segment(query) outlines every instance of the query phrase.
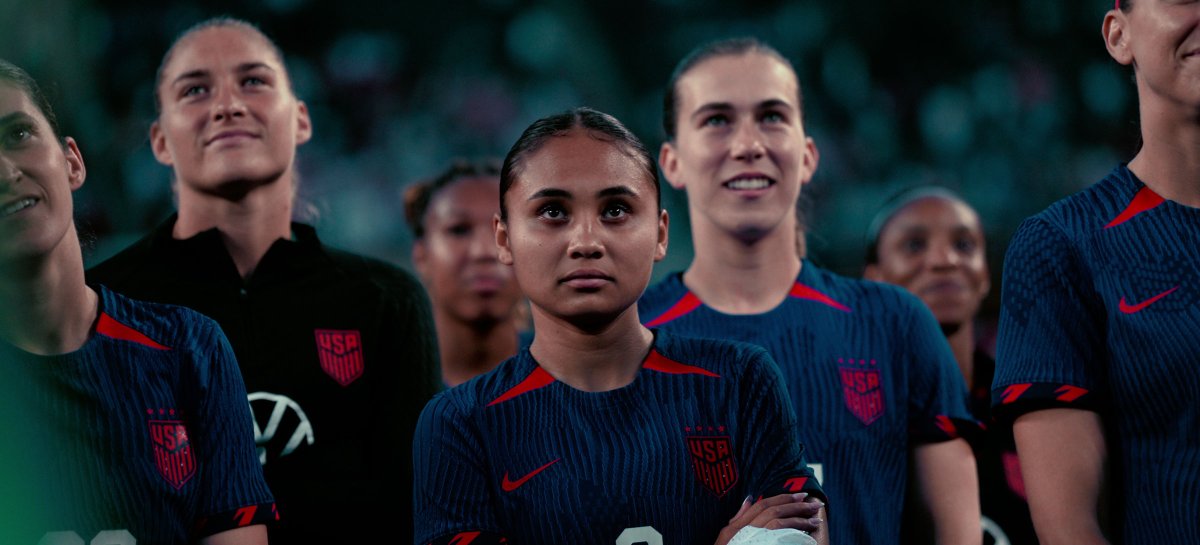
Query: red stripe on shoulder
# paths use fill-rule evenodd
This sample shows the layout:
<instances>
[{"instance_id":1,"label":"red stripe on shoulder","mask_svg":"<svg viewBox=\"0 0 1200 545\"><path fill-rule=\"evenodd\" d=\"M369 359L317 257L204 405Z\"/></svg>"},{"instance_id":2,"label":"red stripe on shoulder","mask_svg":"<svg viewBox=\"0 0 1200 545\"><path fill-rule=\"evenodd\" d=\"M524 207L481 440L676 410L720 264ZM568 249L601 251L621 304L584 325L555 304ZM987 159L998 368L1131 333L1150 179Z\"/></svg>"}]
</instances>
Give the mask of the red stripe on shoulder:
<instances>
[{"instance_id":1,"label":"red stripe on shoulder","mask_svg":"<svg viewBox=\"0 0 1200 545\"><path fill-rule=\"evenodd\" d=\"M797 281L788 294L792 297L815 301L845 312L851 312L850 308L834 300L828 296L813 289Z\"/></svg>"},{"instance_id":2,"label":"red stripe on shoulder","mask_svg":"<svg viewBox=\"0 0 1200 545\"><path fill-rule=\"evenodd\" d=\"M152 340L145 335L117 321L102 311L96 327L96 333L115 339L133 342L142 345L159 350L169 350L171 349Z\"/></svg>"},{"instance_id":3,"label":"red stripe on shoulder","mask_svg":"<svg viewBox=\"0 0 1200 545\"><path fill-rule=\"evenodd\" d=\"M667 323L689 313L699 307L703 303L694 294L689 291L678 301L674 305L661 315L646 323L646 327L655 327Z\"/></svg>"},{"instance_id":4,"label":"red stripe on shoulder","mask_svg":"<svg viewBox=\"0 0 1200 545\"><path fill-rule=\"evenodd\" d=\"M523 381L500 396L488 404L489 407L512 399L523 394L533 391L552 384L555 380L547 371L540 367L536 367Z\"/></svg>"},{"instance_id":5,"label":"red stripe on shoulder","mask_svg":"<svg viewBox=\"0 0 1200 545\"><path fill-rule=\"evenodd\" d=\"M699 367L689 365L677 362L659 354L656 350L651 350L643 364L643 368L669 374L698 374L711 377L720 378L720 375Z\"/></svg>"},{"instance_id":6,"label":"red stripe on shoulder","mask_svg":"<svg viewBox=\"0 0 1200 545\"><path fill-rule=\"evenodd\" d=\"M1119 225L1128 221L1138 214L1154 208L1163 203L1165 199L1147 187L1143 187L1134 197L1126 209L1104 227L1106 229Z\"/></svg>"}]
</instances>

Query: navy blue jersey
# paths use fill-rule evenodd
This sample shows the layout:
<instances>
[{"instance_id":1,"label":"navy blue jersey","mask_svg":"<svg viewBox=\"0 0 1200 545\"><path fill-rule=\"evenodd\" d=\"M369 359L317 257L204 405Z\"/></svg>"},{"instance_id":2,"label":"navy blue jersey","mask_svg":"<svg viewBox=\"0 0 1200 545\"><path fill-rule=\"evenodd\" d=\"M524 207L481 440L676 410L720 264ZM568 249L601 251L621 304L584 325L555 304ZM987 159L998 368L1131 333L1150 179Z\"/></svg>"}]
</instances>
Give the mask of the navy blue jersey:
<instances>
[{"instance_id":1,"label":"navy blue jersey","mask_svg":"<svg viewBox=\"0 0 1200 545\"><path fill-rule=\"evenodd\" d=\"M1100 412L1105 426L1111 465L1114 537L1125 543L1200 543L1200 403L1200 250L1200 210L1162 199L1123 166L1118 166L1104 180L1024 221L1011 243L1005 261L993 404L998 414L1010 417L1047 407L1073 407Z\"/></svg>"},{"instance_id":2,"label":"navy blue jersey","mask_svg":"<svg viewBox=\"0 0 1200 545\"><path fill-rule=\"evenodd\" d=\"M950 349L929 310L914 296L895 286L837 276L806 261L789 297L771 312L753 315L728 315L712 309L687 289L678 272L652 287L640 299L639 314L649 325L680 334L751 342L766 348L778 363L800 420L799 436L821 484L830 497L830 537L838 543L893 543L900 533L910 449L914 444L952 439L976 425L966 407L966 387Z\"/></svg>"},{"instance_id":3,"label":"navy blue jersey","mask_svg":"<svg viewBox=\"0 0 1200 545\"><path fill-rule=\"evenodd\" d=\"M553 379L525 349L490 372L436 396L421 415L414 449L415 469L416 543L581 543L612 544L711 543L748 496L763 497L801 490L824 497L803 460L795 420L775 365L763 349L745 344L683 338L657 332L653 346L635 380L624 388L598 393L581 392Z\"/></svg>"},{"instance_id":4,"label":"navy blue jersey","mask_svg":"<svg viewBox=\"0 0 1200 545\"><path fill-rule=\"evenodd\" d=\"M232 350L214 322L190 310L133 301L100 287L100 314L94 332L80 350L59 356L35 356L0 342L3 424L0 428L0 483L8 510L0 515L0 543L86 543L101 535L103 543L183 544L220 531L275 520L274 504L257 459L249 407Z\"/></svg>"}]
</instances>

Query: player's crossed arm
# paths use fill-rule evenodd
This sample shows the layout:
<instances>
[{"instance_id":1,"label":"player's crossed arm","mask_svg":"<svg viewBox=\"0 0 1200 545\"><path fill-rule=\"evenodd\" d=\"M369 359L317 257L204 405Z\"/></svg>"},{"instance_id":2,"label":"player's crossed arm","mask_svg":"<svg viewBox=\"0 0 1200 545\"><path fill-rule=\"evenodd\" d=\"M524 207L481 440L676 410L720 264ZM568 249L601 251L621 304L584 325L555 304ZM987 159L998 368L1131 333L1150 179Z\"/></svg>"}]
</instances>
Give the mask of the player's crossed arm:
<instances>
[{"instance_id":1,"label":"player's crossed arm","mask_svg":"<svg viewBox=\"0 0 1200 545\"><path fill-rule=\"evenodd\" d=\"M789 494L780 494L751 503L748 497L739 511L719 534L715 545L727 545L739 531L748 526L770 530L785 529L793 529L803 531L813 536L819 544L828 545L828 536L824 528L825 513L824 504L818 498L810 496L805 492Z\"/></svg>"}]
</instances>

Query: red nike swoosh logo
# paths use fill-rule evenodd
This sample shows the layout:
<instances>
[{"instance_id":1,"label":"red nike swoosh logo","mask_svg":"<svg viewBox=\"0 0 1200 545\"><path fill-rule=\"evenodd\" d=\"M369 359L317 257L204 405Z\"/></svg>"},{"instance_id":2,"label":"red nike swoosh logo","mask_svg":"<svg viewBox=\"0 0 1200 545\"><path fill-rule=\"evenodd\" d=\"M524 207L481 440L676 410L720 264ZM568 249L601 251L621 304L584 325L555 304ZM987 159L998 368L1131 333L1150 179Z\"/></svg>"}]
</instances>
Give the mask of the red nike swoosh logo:
<instances>
[{"instance_id":1,"label":"red nike swoosh logo","mask_svg":"<svg viewBox=\"0 0 1200 545\"><path fill-rule=\"evenodd\" d=\"M1132 314L1140 311L1164 297L1177 290L1180 286L1176 286L1159 294L1139 303L1131 305L1127 303L1123 296L1119 302L1119 310L1126 314Z\"/></svg>"},{"instance_id":2,"label":"red nike swoosh logo","mask_svg":"<svg viewBox=\"0 0 1200 545\"><path fill-rule=\"evenodd\" d=\"M561 459L556 459L536 469L515 481L511 481L506 471L502 481L502 489L506 492L511 492L517 489L526 483L530 479L560 460Z\"/></svg>"}]
</instances>

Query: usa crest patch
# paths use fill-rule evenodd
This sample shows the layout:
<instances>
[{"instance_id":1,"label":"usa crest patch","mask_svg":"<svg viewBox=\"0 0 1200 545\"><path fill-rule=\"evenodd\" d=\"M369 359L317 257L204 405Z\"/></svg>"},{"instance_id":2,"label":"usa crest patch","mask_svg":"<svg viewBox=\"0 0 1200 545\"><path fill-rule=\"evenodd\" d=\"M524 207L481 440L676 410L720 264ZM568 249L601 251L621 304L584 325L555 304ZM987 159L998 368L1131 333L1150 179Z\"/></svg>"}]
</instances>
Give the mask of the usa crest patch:
<instances>
[{"instance_id":1,"label":"usa crest patch","mask_svg":"<svg viewBox=\"0 0 1200 545\"><path fill-rule=\"evenodd\" d=\"M848 359L838 358L838 364L845 404L849 411L865 425L869 425L879 418L885 411L883 392L881 385L881 377L876 360L854 359Z\"/></svg>"},{"instance_id":2,"label":"usa crest patch","mask_svg":"<svg viewBox=\"0 0 1200 545\"><path fill-rule=\"evenodd\" d=\"M153 446L155 462L157 468L164 479L178 490L195 475L196 467L195 459L186 428L183 422L179 420L152 420L148 422L150 435Z\"/></svg>"},{"instance_id":3,"label":"usa crest patch","mask_svg":"<svg viewBox=\"0 0 1200 545\"><path fill-rule=\"evenodd\" d=\"M362 350L361 333L356 330L331 330L319 329L314 331L321 366L325 373L332 378L342 386L348 386L362 375L364 366Z\"/></svg>"},{"instance_id":4,"label":"usa crest patch","mask_svg":"<svg viewBox=\"0 0 1200 545\"><path fill-rule=\"evenodd\" d=\"M738 481L738 470L733 455L732 443L729 436L688 436L687 441L688 448L695 473L700 483L707 488L717 496L721 497L728 493Z\"/></svg>"}]
</instances>

